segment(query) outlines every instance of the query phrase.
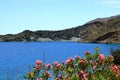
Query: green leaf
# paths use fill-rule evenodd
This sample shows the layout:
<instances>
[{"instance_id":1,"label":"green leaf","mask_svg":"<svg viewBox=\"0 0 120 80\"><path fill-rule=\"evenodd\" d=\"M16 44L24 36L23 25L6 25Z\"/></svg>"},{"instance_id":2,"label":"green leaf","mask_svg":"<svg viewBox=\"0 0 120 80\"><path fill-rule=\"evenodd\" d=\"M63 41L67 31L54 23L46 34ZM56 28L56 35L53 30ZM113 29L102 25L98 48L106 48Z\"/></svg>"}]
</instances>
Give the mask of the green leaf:
<instances>
[{"instance_id":1,"label":"green leaf","mask_svg":"<svg viewBox=\"0 0 120 80\"><path fill-rule=\"evenodd\" d=\"M68 68L68 72L73 73L74 69L73 71L73 68Z\"/></svg>"}]
</instances>

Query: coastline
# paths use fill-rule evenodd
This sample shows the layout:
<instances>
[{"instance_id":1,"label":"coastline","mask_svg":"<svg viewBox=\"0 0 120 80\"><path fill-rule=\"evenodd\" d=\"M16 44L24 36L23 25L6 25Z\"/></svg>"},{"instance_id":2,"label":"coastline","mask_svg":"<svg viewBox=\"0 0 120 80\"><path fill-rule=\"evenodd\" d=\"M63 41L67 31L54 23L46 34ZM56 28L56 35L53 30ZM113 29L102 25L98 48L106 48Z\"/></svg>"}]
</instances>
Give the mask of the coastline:
<instances>
[{"instance_id":1,"label":"coastline","mask_svg":"<svg viewBox=\"0 0 120 80\"><path fill-rule=\"evenodd\" d=\"M21 42L25 43L34 42L32 43L36 42L34 43L39 42L71 42L84 43L91 43L95 44L93 43L98 44L120 44L120 42L109 42L97 41L99 42L95 41L97 42L89 41L77 41L65 40L54 40L50 41L24 41L26 42L20 41L0 41L0 43L3 42Z\"/></svg>"}]
</instances>

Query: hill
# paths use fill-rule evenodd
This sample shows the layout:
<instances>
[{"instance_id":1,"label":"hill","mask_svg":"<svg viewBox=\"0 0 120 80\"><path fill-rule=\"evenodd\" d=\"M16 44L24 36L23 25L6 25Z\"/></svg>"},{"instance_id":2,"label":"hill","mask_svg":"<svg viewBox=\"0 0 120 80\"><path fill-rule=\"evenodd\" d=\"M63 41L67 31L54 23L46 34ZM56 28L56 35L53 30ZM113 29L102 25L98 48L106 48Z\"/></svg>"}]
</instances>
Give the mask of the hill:
<instances>
[{"instance_id":1,"label":"hill","mask_svg":"<svg viewBox=\"0 0 120 80\"><path fill-rule=\"evenodd\" d=\"M71 41L88 42L94 42L111 43L120 43L120 15L116 15L118 16L114 16L105 18L99 18L91 21L81 26L76 26L78 27L63 30L55 31L40 31L42 30L34 31L26 30L20 33L16 34L10 34L4 35L0 35L0 41L4 42L13 41L66 41L64 40Z\"/></svg>"}]
</instances>

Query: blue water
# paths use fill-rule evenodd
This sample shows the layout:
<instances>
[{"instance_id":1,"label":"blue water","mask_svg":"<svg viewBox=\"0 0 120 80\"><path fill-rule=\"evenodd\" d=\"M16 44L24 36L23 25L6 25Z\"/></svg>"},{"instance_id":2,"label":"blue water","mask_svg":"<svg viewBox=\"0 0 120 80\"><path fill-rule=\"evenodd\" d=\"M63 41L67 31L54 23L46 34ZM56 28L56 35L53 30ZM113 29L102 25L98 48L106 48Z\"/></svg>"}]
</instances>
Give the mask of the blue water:
<instances>
[{"instance_id":1,"label":"blue water","mask_svg":"<svg viewBox=\"0 0 120 80\"><path fill-rule=\"evenodd\" d=\"M5 80L5 78L9 78L9 80L15 80L17 74L19 78L19 80L24 80L24 77L23 77L28 71L32 71L32 66L35 65L35 62L37 59L44 60L43 57L43 53L45 53L45 63L51 63L51 64L55 61L61 62L64 61L70 57L74 57L76 55L80 55L78 56L84 57L84 53L89 50L92 53L94 53L95 48L98 47L100 48L100 52L105 55L110 55L110 50L113 49L120 49L120 44L104 44L86 43L68 42L24 42L26 43L18 42L1 42L0 45L0 80Z\"/></svg>"}]
</instances>

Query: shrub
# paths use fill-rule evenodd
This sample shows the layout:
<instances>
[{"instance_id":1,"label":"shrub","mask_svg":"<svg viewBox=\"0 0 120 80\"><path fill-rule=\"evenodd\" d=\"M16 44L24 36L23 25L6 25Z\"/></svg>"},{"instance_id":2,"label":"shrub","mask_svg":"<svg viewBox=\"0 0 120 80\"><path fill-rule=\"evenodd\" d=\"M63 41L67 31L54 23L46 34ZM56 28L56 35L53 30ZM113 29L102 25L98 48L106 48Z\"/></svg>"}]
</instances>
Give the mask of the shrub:
<instances>
[{"instance_id":1,"label":"shrub","mask_svg":"<svg viewBox=\"0 0 120 80\"><path fill-rule=\"evenodd\" d=\"M95 54L91 54L88 50L85 54L85 58L82 58L79 56L72 57L67 59L66 62L62 62L61 64L56 61L51 65L49 64L45 65L47 64L42 64L42 61L41 60L37 60L36 62L36 66L35 66L33 71L32 72L28 72L25 77L28 80L48 80L50 78L56 80L120 80L120 66L118 66L111 62L113 62L113 56L109 56L107 57L102 54L100 54L98 50L99 50L98 48Z\"/></svg>"},{"instance_id":2,"label":"shrub","mask_svg":"<svg viewBox=\"0 0 120 80\"><path fill-rule=\"evenodd\" d=\"M120 66L120 50L113 50L112 49L111 54L114 58L114 61L112 61L116 64L119 64Z\"/></svg>"}]
</instances>

